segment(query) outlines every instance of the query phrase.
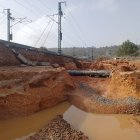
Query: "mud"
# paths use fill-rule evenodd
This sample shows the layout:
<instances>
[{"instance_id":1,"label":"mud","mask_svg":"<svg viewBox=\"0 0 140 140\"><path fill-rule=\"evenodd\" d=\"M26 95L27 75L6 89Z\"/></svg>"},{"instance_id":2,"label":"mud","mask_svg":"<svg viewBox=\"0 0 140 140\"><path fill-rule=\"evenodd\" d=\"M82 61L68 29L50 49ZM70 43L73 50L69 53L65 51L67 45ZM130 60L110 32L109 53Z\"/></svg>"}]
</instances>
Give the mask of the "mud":
<instances>
[{"instance_id":1,"label":"mud","mask_svg":"<svg viewBox=\"0 0 140 140\"><path fill-rule=\"evenodd\" d=\"M133 125L133 126L137 131L138 132L140 133L140 116L136 116L138 117L132 117L131 116L130 121Z\"/></svg>"},{"instance_id":2,"label":"mud","mask_svg":"<svg viewBox=\"0 0 140 140\"><path fill-rule=\"evenodd\" d=\"M38 131L46 125L53 119L58 115L62 114L71 106L68 102L65 102L61 103L56 106L40 111L28 116L23 117L19 117L6 120L0 120L0 140L13 140L17 138L17 139L28 135L33 134Z\"/></svg>"},{"instance_id":3,"label":"mud","mask_svg":"<svg viewBox=\"0 0 140 140\"><path fill-rule=\"evenodd\" d=\"M79 109L74 106L71 106L64 114L64 119L72 125L77 129L83 132L88 136L90 140L130 140L139 140L140 138L140 136L135 129L131 123L129 119L130 117L130 115L121 115L115 114L117 115L112 114L108 115L106 114L102 114L88 113Z\"/></svg>"}]
</instances>

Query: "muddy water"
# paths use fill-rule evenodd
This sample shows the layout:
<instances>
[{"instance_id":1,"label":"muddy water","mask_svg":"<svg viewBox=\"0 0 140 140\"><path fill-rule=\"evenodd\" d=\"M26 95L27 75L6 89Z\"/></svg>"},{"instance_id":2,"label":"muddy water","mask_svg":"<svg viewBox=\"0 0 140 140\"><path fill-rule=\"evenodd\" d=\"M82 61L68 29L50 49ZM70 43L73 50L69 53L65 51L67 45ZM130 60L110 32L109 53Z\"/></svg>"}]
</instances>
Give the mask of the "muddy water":
<instances>
[{"instance_id":1,"label":"muddy water","mask_svg":"<svg viewBox=\"0 0 140 140\"><path fill-rule=\"evenodd\" d=\"M71 106L64 114L64 119L66 120L72 125L79 130L83 131L89 138L91 140L140 140L140 134L134 129L129 120L130 115L101 115L88 113L84 112L73 106Z\"/></svg>"},{"instance_id":2,"label":"muddy water","mask_svg":"<svg viewBox=\"0 0 140 140\"><path fill-rule=\"evenodd\" d=\"M70 105L68 102L64 102L50 109L47 109L39 112L27 117L15 118L16 119L6 120L0 121L0 140L13 140L13 139L22 137L33 133L41 128L57 115L59 114L63 114L64 112L64 119L66 120L77 129L83 131L90 139L91 140L140 140L140 135L132 126L129 120L130 116L126 115L102 115L87 113L83 111L82 111L75 107Z\"/></svg>"},{"instance_id":3,"label":"muddy water","mask_svg":"<svg viewBox=\"0 0 140 140\"><path fill-rule=\"evenodd\" d=\"M14 119L0 121L0 140L12 140L16 138L21 138L19 137L25 136L34 132L38 130L44 126L44 124L46 124L57 115L62 114L70 107L70 104L68 102L64 102L52 108L44 110L34 114L27 117L16 118Z\"/></svg>"}]
</instances>

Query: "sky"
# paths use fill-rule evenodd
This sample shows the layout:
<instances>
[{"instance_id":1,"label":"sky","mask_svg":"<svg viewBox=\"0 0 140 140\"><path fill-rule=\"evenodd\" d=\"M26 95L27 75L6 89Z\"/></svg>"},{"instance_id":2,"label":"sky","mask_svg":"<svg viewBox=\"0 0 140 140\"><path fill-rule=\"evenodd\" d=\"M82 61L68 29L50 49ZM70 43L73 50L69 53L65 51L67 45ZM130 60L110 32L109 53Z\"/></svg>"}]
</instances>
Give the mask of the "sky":
<instances>
[{"instance_id":1,"label":"sky","mask_svg":"<svg viewBox=\"0 0 140 140\"><path fill-rule=\"evenodd\" d=\"M67 5L62 4L62 9L64 14L62 18L62 32L63 34L62 47L88 47L92 46L99 47L116 45L120 45L124 40L129 40L137 44L140 44L140 0L67 0ZM11 8L12 17L17 18L28 18L24 22L16 24L12 28L13 38L13 42L21 43L35 47L43 46L48 48L57 47L57 37L58 33L57 24L57 15L58 9L58 0L0 0L0 39L7 40L7 28L6 11L3 13L3 9ZM17 19L11 23L14 24L19 20ZM48 16L51 15L51 18ZM31 23L28 21L32 21Z\"/></svg>"}]
</instances>

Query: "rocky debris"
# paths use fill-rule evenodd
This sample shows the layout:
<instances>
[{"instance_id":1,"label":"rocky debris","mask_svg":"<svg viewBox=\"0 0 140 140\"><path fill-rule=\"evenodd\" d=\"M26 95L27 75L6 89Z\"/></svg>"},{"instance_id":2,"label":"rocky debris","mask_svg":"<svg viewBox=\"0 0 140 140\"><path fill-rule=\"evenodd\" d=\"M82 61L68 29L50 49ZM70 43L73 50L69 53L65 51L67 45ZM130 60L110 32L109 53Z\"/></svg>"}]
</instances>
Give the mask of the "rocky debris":
<instances>
[{"instance_id":1,"label":"rocky debris","mask_svg":"<svg viewBox=\"0 0 140 140\"><path fill-rule=\"evenodd\" d=\"M11 49L19 61L24 64L30 66L50 66L51 68L51 64L47 62L41 62L35 61L31 61L27 59L21 54L17 52L13 49Z\"/></svg>"},{"instance_id":2,"label":"rocky debris","mask_svg":"<svg viewBox=\"0 0 140 140\"><path fill-rule=\"evenodd\" d=\"M36 48L32 49L27 48L23 48L12 46L9 47L11 48L6 47L4 44L0 43L0 66L21 66L19 65L24 64L30 66L51 66L55 68L58 68L58 66L65 67L67 69L77 69L77 67L73 59L73 57L70 57L62 55L63 56L55 54L57 53L42 52L37 50Z\"/></svg>"},{"instance_id":3,"label":"rocky debris","mask_svg":"<svg viewBox=\"0 0 140 140\"><path fill-rule=\"evenodd\" d=\"M32 136L27 137L29 138L23 139L26 140L88 140L88 137L86 136L80 131L75 130L72 126L65 121L62 116L58 116L54 119L47 125Z\"/></svg>"},{"instance_id":4,"label":"rocky debris","mask_svg":"<svg viewBox=\"0 0 140 140\"><path fill-rule=\"evenodd\" d=\"M114 113L115 114L119 113L126 114L135 114L140 113L140 100L136 98L132 97L125 98L121 99L109 99L100 95L93 89L87 85L82 83L79 86L79 91L73 92L75 93L68 94L70 102L79 108L80 108L86 111L95 113L106 113L110 114Z\"/></svg>"},{"instance_id":5,"label":"rocky debris","mask_svg":"<svg viewBox=\"0 0 140 140\"><path fill-rule=\"evenodd\" d=\"M13 47L14 50L24 56L26 59L32 61L30 62L35 62L37 61L38 63L43 62L49 62L51 65L55 64L59 64L58 65L67 69L77 69L77 68L73 60L73 57L70 57L62 55L58 55L54 53L54 55L52 52L52 54L48 52L41 52L34 49L34 50L27 49L15 47Z\"/></svg>"}]
</instances>

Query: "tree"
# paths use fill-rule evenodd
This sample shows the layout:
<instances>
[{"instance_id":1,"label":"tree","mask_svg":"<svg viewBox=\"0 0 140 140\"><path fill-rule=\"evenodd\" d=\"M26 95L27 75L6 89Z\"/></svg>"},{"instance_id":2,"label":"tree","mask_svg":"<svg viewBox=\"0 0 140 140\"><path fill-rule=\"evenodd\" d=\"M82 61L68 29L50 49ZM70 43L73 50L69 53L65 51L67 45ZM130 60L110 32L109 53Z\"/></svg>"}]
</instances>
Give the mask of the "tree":
<instances>
[{"instance_id":1,"label":"tree","mask_svg":"<svg viewBox=\"0 0 140 140\"><path fill-rule=\"evenodd\" d=\"M128 39L127 41L123 42L119 49L118 48L117 55L120 56L138 56L139 54L139 49L137 45L132 42L131 43Z\"/></svg>"}]
</instances>

